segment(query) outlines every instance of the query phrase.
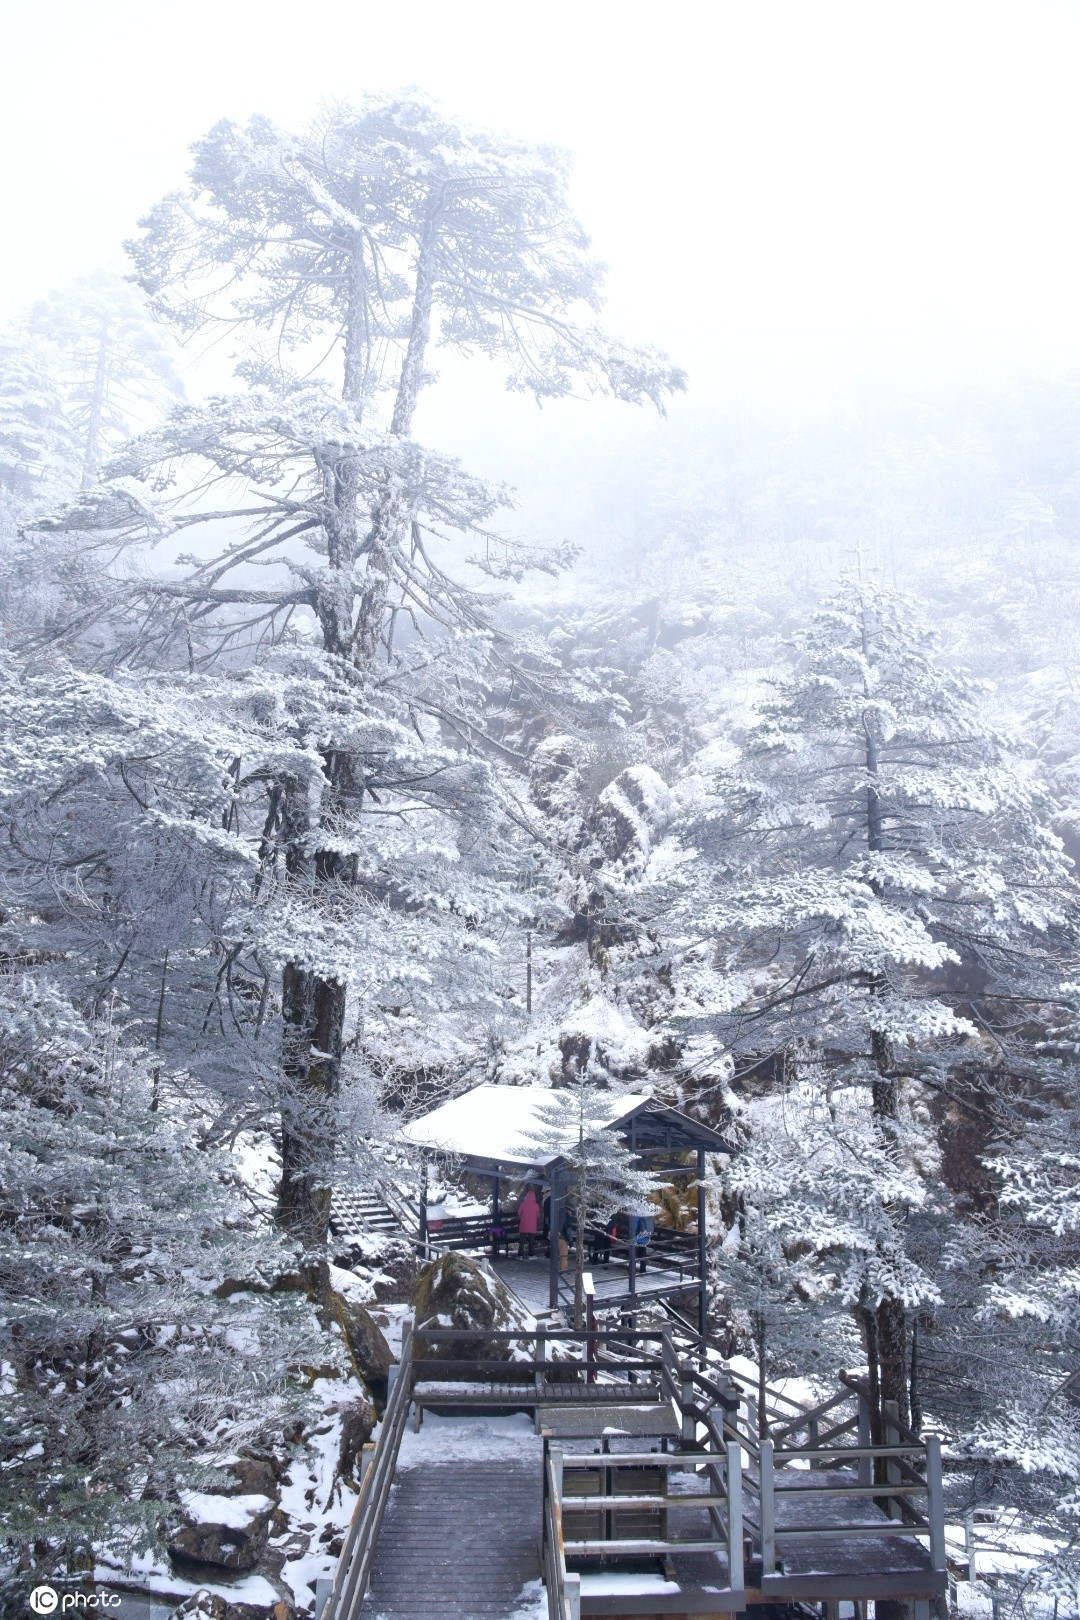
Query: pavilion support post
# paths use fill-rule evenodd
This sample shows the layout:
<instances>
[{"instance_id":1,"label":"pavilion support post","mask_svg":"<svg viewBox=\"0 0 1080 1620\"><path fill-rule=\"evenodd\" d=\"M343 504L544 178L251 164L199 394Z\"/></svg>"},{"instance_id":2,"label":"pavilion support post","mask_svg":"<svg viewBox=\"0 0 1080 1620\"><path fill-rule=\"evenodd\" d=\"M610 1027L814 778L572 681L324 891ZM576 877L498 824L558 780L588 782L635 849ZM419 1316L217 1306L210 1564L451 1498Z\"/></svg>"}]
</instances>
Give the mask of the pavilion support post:
<instances>
[{"instance_id":1,"label":"pavilion support post","mask_svg":"<svg viewBox=\"0 0 1080 1620\"><path fill-rule=\"evenodd\" d=\"M558 1307L559 1297L558 1241L562 1223L562 1207L561 1188L557 1173L553 1170L551 1174L549 1193L549 1308L554 1309Z\"/></svg>"},{"instance_id":2,"label":"pavilion support post","mask_svg":"<svg viewBox=\"0 0 1080 1620\"><path fill-rule=\"evenodd\" d=\"M699 1146L697 1150L697 1209L699 1277L698 1328L702 1353L706 1348L708 1309L707 1268L706 1196L705 1187L705 1149Z\"/></svg>"},{"instance_id":3,"label":"pavilion support post","mask_svg":"<svg viewBox=\"0 0 1080 1620\"><path fill-rule=\"evenodd\" d=\"M428 1179L428 1166L425 1158L421 1166L418 1196L418 1233L421 1250L426 1259L427 1253L428 1236L427 1219Z\"/></svg>"},{"instance_id":4,"label":"pavilion support post","mask_svg":"<svg viewBox=\"0 0 1080 1620\"><path fill-rule=\"evenodd\" d=\"M491 1222L492 1226L491 1241L491 1248L492 1256L497 1258L499 1253L500 1201L500 1178L497 1171L492 1177Z\"/></svg>"},{"instance_id":5,"label":"pavilion support post","mask_svg":"<svg viewBox=\"0 0 1080 1620\"><path fill-rule=\"evenodd\" d=\"M636 1234L637 1216L628 1210L627 1215L628 1245L628 1283L630 1297L632 1301L636 1298L636 1273L637 1247Z\"/></svg>"}]
</instances>

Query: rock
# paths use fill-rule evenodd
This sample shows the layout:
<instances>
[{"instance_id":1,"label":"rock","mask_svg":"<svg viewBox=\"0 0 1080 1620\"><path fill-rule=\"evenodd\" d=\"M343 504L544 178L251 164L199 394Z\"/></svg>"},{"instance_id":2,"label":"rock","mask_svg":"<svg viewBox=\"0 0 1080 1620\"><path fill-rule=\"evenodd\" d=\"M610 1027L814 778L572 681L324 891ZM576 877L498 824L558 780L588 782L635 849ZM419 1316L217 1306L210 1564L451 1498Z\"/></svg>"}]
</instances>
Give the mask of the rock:
<instances>
[{"instance_id":1,"label":"rock","mask_svg":"<svg viewBox=\"0 0 1080 1620\"><path fill-rule=\"evenodd\" d=\"M362 1381L375 1390L385 1390L393 1357L385 1337L364 1305L348 1300L340 1293L332 1292L330 1298L333 1314L340 1326L351 1358Z\"/></svg>"},{"instance_id":2,"label":"rock","mask_svg":"<svg viewBox=\"0 0 1080 1620\"><path fill-rule=\"evenodd\" d=\"M235 1483L227 1493L231 1495L260 1495L276 1498L278 1491L278 1478L272 1461L268 1459L242 1456L226 1466Z\"/></svg>"},{"instance_id":3,"label":"rock","mask_svg":"<svg viewBox=\"0 0 1080 1620\"><path fill-rule=\"evenodd\" d=\"M421 1270L412 1296L417 1327L442 1327L455 1330L486 1329L504 1332L517 1328L528 1334L532 1329L532 1320L499 1279L468 1257L455 1251L447 1251ZM516 1349L515 1341L491 1342L479 1330L475 1337L462 1340L418 1340L414 1352L416 1359L467 1359L472 1358L511 1359Z\"/></svg>"},{"instance_id":4,"label":"rock","mask_svg":"<svg viewBox=\"0 0 1080 1620\"><path fill-rule=\"evenodd\" d=\"M224 1598L205 1589L200 1589L184 1600L170 1613L169 1620L197 1620L225 1620L228 1606Z\"/></svg>"},{"instance_id":5,"label":"rock","mask_svg":"<svg viewBox=\"0 0 1080 1620\"><path fill-rule=\"evenodd\" d=\"M344 1478L356 1481L359 1476L359 1460L364 1447L370 1440L375 1426L377 1415L373 1403L362 1398L346 1405L341 1412L341 1436L338 1463L338 1474Z\"/></svg>"},{"instance_id":6,"label":"rock","mask_svg":"<svg viewBox=\"0 0 1080 1620\"><path fill-rule=\"evenodd\" d=\"M379 1269L373 1280L373 1290L375 1299L380 1302L403 1303L410 1299L418 1277L418 1264L415 1252L410 1244L394 1244L390 1252L380 1261Z\"/></svg>"},{"instance_id":7,"label":"rock","mask_svg":"<svg viewBox=\"0 0 1080 1620\"><path fill-rule=\"evenodd\" d=\"M276 1503L269 1497L261 1494L228 1496L191 1491L181 1492L181 1502L186 1522L171 1535L168 1546L170 1555L228 1570L249 1571L255 1568L266 1547L270 1518Z\"/></svg>"},{"instance_id":8,"label":"rock","mask_svg":"<svg viewBox=\"0 0 1080 1620\"><path fill-rule=\"evenodd\" d=\"M627 875L639 875L644 869L654 848L666 829L671 814L671 796L667 786L655 770L645 765L634 765L622 771L600 794L589 817L588 829L606 860L621 866Z\"/></svg>"},{"instance_id":9,"label":"rock","mask_svg":"<svg viewBox=\"0 0 1080 1620\"><path fill-rule=\"evenodd\" d=\"M296 1620L296 1611L292 1604L282 1599L272 1605L268 1606L241 1603L229 1604L226 1609L225 1620Z\"/></svg>"}]
</instances>

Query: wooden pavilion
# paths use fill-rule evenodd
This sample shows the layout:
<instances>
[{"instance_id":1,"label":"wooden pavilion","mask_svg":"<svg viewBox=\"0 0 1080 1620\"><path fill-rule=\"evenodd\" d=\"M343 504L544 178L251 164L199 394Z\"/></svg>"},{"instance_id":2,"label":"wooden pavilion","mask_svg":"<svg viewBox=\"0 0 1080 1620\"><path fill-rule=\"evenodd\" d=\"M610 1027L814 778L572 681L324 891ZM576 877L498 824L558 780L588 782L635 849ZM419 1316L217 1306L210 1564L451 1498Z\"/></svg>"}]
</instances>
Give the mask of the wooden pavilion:
<instances>
[{"instance_id":1,"label":"wooden pavilion","mask_svg":"<svg viewBox=\"0 0 1080 1620\"><path fill-rule=\"evenodd\" d=\"M414 1120L399 1133L402 1144L421 1153L425 1162L451 1163L456 1171L491 1181L490 1215L429 1225L425 1184L420 1200L420 1237L435 1247L488 1247L513 1288L532 1305L540 1304L535 1285L539 1280L535 1262L510 1260L509 1248L516 1231L514 1214L504 1206L510 1184L532 1183L548 1199L547 1307L558 1308L565 1279L559 1270L556 1236L564 1226L570 1165L565 1153L538 1148L538 1143L551 1136L550 1118L561 1097L557 1089L483 1084ZM681 1232L657 1225L649 1246L649 1272L643 1265L629 1223L625 1241L605 1240L603 1274L597 1270L596 1307L631 1312L648 1302L696 1295L695 1330L704 1337L707 1312L705 1154L734 1152L733 1147L717 1131L646 1095L611 1093L608 1121L600 1128L617 1133L641 1168L670 1180L696 1184L696 1230ZM507 1258L500 1265L498 1256L505 1246Z\"/></svg>"}]
</instances>

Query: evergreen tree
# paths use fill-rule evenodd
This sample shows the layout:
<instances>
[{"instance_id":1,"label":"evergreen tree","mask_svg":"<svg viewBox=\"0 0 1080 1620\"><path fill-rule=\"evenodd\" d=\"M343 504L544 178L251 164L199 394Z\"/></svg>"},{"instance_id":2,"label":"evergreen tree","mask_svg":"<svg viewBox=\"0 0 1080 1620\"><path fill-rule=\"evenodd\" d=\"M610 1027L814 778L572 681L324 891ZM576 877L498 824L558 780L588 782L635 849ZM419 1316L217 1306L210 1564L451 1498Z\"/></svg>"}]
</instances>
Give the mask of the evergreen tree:
<instances>
[{"instance_id":1,"label":"evergreen tree","mask_svg":"<svg viewBox=\"0 0 1080 1620\"><path fill-rule=\"evenodd\" d=\"M872 1377L906 1422L909 1413L907 1325L911 1309L933 1300L936 1289L905 1253L904 1229L917 1184L935 1180L927 1098L953 1089L953 1069L966 1062L994 1075L1031 1058L1014 1025L1017 1004L1051 1005L1059 992L1052 947L1072 924L1070 867L1050 826L1052 805L1037 775L1008 751L982 719L980 690L937 657L932 637L909 603L850 581L818 613L799 641L795 673L776 681L733 766L684 786L684 837L699 852L682 877L694 900L678 910L685 926L716 940L739 1011L719 1024L744 1066L801 1039L822 1052L837 1079L861 1089L870 1113L856 1154L864 1189L855 1199L864 1212L876 1200L873 1244L844 1286L864 1325Z\"/></svg>"},{"instance_id":2,"label":"evergreen tree","mask_svg":"<svg viewBox=\"0 0 1080 1620\"><path fill-rule=\"evenodd\" d=\"M288 1262L281 1242L258 1230L239 1195L231 1162L197 1145L197 1123L146 1053L119 1039L109 1015L87 1024L53 986L8 967L0 976L0 1348L5 1391L0 1426L0 1535L39 1576L80 1571L104 1549L121 1560L165 1538L182 1484L206 1483L240 1442L280 1442L282 1427L308 1406L297 1365L328 1362L311 1307L296 1296L266 1294Z\"/></svg>"}]
</instances>

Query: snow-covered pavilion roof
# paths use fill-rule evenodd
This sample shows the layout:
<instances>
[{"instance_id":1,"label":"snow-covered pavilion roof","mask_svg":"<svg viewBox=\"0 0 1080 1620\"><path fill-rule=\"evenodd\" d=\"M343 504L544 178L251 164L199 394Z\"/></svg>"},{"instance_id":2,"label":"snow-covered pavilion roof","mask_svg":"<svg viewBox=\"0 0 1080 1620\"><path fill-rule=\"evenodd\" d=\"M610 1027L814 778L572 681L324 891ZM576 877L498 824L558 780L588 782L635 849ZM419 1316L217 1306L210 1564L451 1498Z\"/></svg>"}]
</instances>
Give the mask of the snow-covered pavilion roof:
<instances>
[{"instance_id":1,"label":"snow-covered pavilion roof","mask_svg":"<svg viewBox=\"0 0 1080 1620\"><path fill-rule=\"evenodd\" d=\"M407 1145L487 1164L526 1168L546 1167L561 1157L558 1145L550 1145L557 1130L550 1121L567 1093L551 1088L482 1084L409 1123L398 1136ZM646 1112L666 1127L674 1124L680 1136L693 1135L694 1143L723 1150L728 1147L716 1133L644 1094L612 1093L604 1109L609 1115L602 1129L624 1124ZM576 1139L577 1126L567 1123L566 1148Z\"/></svg>"}]
</instances>

